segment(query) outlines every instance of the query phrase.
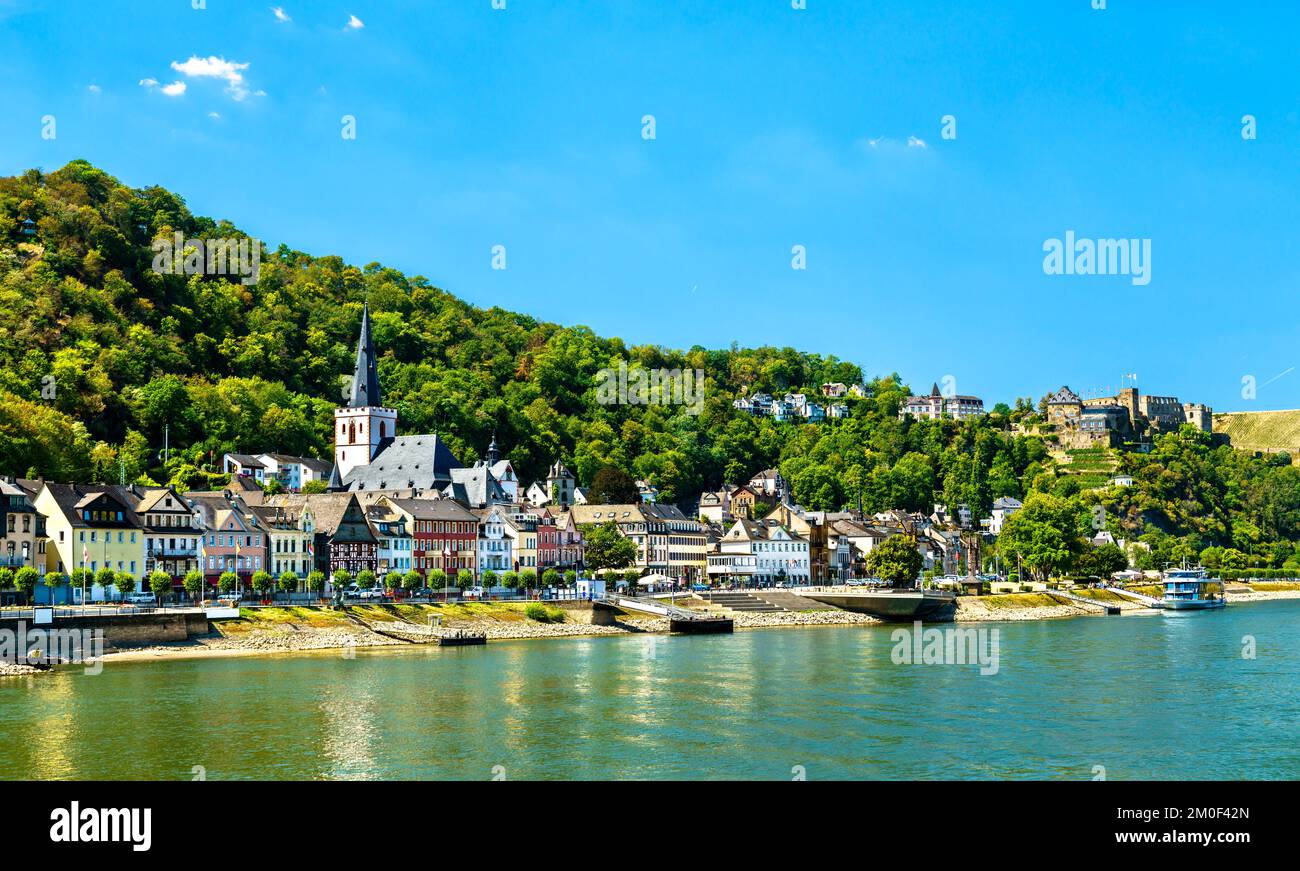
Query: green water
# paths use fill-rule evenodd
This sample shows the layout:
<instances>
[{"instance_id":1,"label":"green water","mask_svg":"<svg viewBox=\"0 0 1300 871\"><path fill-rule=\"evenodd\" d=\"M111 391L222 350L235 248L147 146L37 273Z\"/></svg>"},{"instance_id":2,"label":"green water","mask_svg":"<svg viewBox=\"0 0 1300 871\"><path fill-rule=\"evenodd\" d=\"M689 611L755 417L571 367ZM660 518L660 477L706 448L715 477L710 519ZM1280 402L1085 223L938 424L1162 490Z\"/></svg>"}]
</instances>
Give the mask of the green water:
<instances>
[{"instance_id":1,"label":"green water","mask_svg":"<svg viewBox=\"0 0 1300 871\"><path fill-rule=\"evenodd\" d=\"M1221 612L999 624L999 671L983 677L976 666L896 665L891 660L891 627L835 627L750 631L703 637L630 636L493 643L485 648L411 648L359 652L353 661L331 654L109 664L99 676L72 669L36 678L0 679L0 778L191 778L199 765L209 778L508 778L791 778L800 765L808 778L1092 778L1100 765L1108 778L1300 778L1300 600L1235 605ZM1244 635L1256 639L1257 659L1242 658Z\"/></svg>"}]
</instances>

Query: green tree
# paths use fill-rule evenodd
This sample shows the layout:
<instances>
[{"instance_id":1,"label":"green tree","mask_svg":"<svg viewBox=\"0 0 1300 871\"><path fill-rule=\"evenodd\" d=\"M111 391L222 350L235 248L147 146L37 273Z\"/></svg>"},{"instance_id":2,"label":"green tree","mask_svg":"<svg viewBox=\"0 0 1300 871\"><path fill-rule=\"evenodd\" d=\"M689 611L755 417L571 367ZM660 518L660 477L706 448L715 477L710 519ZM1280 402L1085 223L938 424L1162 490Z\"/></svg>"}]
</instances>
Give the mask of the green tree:
<instances>
[{"instance_id":1,"label":"green tree","mask_svg":"<svg viewBox=\"0 0 1300 871\"><path fill-rule=\"evenodd\" d=\"M363 589L373 589L376 585L376 575L374 571L368 569L364 569L357 574L357 585Z\"/></svg>"},{"instance_id":2,"label":"green tree","mask_svg":"<svg viewBox=\"0 0 1300 871\"><path fill-rule=\"evenodd\" d=\"M157 598L160 604L164 603L173 591L173 581L172 577L164 572L156 570L148 575L148 583L151 591Z\"/></svg>"},{"instance_id":3,"label":"green tree","mask_svg":"<svg viewBox=\"0 0 1300 871\"><path fill-rule=\"evenodd\" d=\"M223 594L229 594L236 591L238 584L238 578L236 573L231 571L225 571L220 574L218 580L218 589Z\"/></svg>"},{"instance_id":4,"label":"green tree","mask_svg":"<svg viewBox=\"0 0 1300 871\"><path fill-rule=\"evenodd\" d=\"M402 587L410 593L423 587L423 579L419 573L414 570L410 570L403 575L401 581Z\"/></svg>"},{"instance_id":5,"label":"green tree","mask_svg":"<svg viewBox=\"0 0 1300 871\"><path fill-rule=\"evenodd\" d=\"M94 583L102 587L107 598L112 598L112 593L117 584L117 572L106 566L99 569L94 576Z\"/></svg>"},{"instance_id":6,"label":"green tree","mask_svg":"<svg viewBox=\"0 0 1300 871\"><path fill-rule=\"evenodd\" d=\"M1108 543L1085 551L1076 561L1076 571L1080 576L1105 579L1117 572L1125 570L1128 566L1128 560L1123 552L1117 545Z\"/></svg>"},{"instance_id":7,"label":"green tree","mask_svg":"<svg viewBox=\"0 0 1300 871\"><path fill-rule=\"evenodd\" d=\"M508 589L513 590L517 588L520 580L518 572L512 570L506 571L502 574L502 586Z\"/></svg>"},{"instance_id":8,"label":"green tree","mask_svg":"<svg viewBox=\"0 0 1300 871\"><path fill-rule=\"evenodd\" d=\"M385 575L384 582L384 586L390 591L396 591L402 587L403 578L401 573L394 571Z\"/></svg>"},{"instance_id":9,"label":"green tree","mask_svg":"<svg viewBox=\"0 0 1300 871\"><path fill-rule=\"evenodd\" d=\"M457 577L457 586L463 590L474 586L474 576L472 571L467 568L459 570Z\"/></svg>"},{"instance_id":10,"label":"green tree","mask_svg":"<svg viewBox=\"0 0 1300 871\"><path fill-rule=\"evenodd\" d=\"M326 584L326 576L324 572L319 570L312 570L307 577L307 585L308 589L319 597L324 591Z\"/></svg>"},{"instance_id":11,"label":"green tree","mask_svg":"<svg viewBox=\"0 0 1300 871\"><path fill-rule=\"evenodd\" d=\"M564 582L566 587L575 587L578 577L577 572L573 570L568 570L564 572Z\"/></svg>"},{"instance_id":12,"label":"green tree","mask_svg":"<svg viewBox=\"0 0 1300 871\"><path fill-rule=\"evenodd\" d=\"M560 586L562 579L561 574L553 568L548 568L542 574L542 583L544 587L551 587Z\"/></svg>"},{"instance_id":13,"label":"green tree","mask_svg":"<svg viewBox=\"0 0 1300 871\"><path fill-rule=\"evenodd\" d=\"M264 600L273 589L275 584L273 576L269 572L263 571L258 571L253 573L250 582L253 589Z\"/></svg>"},{"instance_id":14,"label":"green tree","mask_svg":"<svg viewBox=\"0 0 1300 871\"><path fill-rule=\"evenodd\" d=\"M490 590L498 585L498 574L492 570L487 570L483 572L481 577L482 585L486 590Z\"/></svg>"},{"instance_id":15,"label":"green tree","mask_svg":"<svg viewBox=\"0 0 1300 871\"><path fill-rule=\"evenodd\" d=\"M12 581L16 589L23 594L28 602L32 601L35 588L40 579L38 570L30 566L25 566L18 569L13 575Z\"/></svg>"},{"instance_id":16,"label":"green tree","mask_svg":"<svg viewBox=\"0 0 1300 871\"><path fill-rule=\"evenodd\" d=\"M520 574L520 583L526 591L530 591L537 587L537 576L535 570L529 569L524 569Z\"/></svg>"},{"instance_id":17,"label":"green tree","mask_svg":"<svg viewBox=\"0 0 1300 871\"><path fill-rule=\"evenodd\" d=\"M278 580L278 584L280 591L286 594L291 594L297 592L299 588L300 579L296 573L290 570L282 573Z\"/></svg>"},{"instance_id":18,"label":"green tree","mask_svg":"<svg viewBox=\"0 0 1300 871\"><path fill-rule=\"evenodd\" d=\"M115 585L117 589L122 596L129 596L136 590L138 581L133 574L123 571L117 573L115 579Z\"/></svg>"},{"instance_id":19,"label":"green tree","mask_svg":"<svg viewBox=\"0 0 1300 871\"><path fill-rule=\"evenodd\" d=\"M346 589L352 582L352 577L351 573L343 569L339 569L334 572L332 576L332 583L335 590L338 591Z\"/></svg>"},{"instance_id":20,"label":"green tree","mask_svg":"<svg viewBox=\"0 0 1300 871\"><path fill-rule=\"evenodd\" d=\"M1030 493L1022 508L1010 516L1004 524L997 543L998 550L1010 565L1020 564L1036 581L1045 581L1055 572L1068 566L1088 546L1086 537L1088 513L1078 501L1042 493Z\"/></svg>"},{"instance_id":21,"label":"green tree","mask_svg":"<svg viewBox=\"0 0 1300 871\"><path fill-rule=\"evenodd\" d=\"M596 473L587 492L587 499L589 504L636 504L640 502L640 495L633 478L621 469L607 465Z\"/></svg>"},{"instance_id":22,"label":"green tree","mask_svg":"<svg viewBox=\"0 0 1300 871\"><path fill-rule=\"evenodd\" d=\"M49 588L51 595L51 603L55 602L55 595L58 589L68 584L68 577L60 572L49 572L44 576L43 581L46 587Z\"/></svg>"},{"instance_id":23,"label":"green tree","mask_svg":"<svg viewBox=\"0 0 1300 871\"><path fill-rule=\"evenodd\" d=\"M428 574L428 582L431 589L445 589L447 586L448 575L443 569L433 569Z\"/></svg>"},{"instance_id":24,"label":"green tree","mask_svg":"<svg viewBox=\"0 0 1300 871\"><path fill-rule=\"evenodd\" d=\"M633 564L638 556L636 543L622 535L615 522L611 521L597 525L586 525L582 528L585 545L584 553L586 565L593 570L624 568Z\"/></svg>"},{"instance_id":25,"label":"green tree","mask_svg":"<svg viewBox=\"0 0 1300 871\"><path fill-rule=\"evenodd\" d=\"M187 572L183 579L183 587L192 600L199 600L204 589L204 576L202 572L198 570L192 570Z\"/></svg>"},{"instance_id":26,"label":"green tree","mask_svg":"<svg viewBox=\"0 0 1300 871\"><path fill-rule=\"evenodd\" d=\"M6 567L0 567L0 590L5 590L11 588L14 583L14 572L10 569Z\"/></svg>"},{"instance_id":27,"label":"green tree","mask_svg":"<svg viewBox=\"0 0 1300 871\"><path fill-rule=\"evenodd\" d=\"M888 583L893 587L911 587L919 575L924 562L915 538L907 534L899 534L886 539L873 547L864 560L866 570L870 575Z\"/></svg>"}]
</instances>

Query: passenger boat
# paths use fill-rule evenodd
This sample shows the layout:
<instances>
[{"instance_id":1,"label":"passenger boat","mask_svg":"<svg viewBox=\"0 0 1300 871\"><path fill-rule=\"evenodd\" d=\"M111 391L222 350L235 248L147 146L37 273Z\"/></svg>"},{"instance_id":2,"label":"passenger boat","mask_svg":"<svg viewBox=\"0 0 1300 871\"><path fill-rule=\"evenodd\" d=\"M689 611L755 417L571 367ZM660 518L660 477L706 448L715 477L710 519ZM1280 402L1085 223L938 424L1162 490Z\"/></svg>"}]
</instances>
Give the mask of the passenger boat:
<instances>
[{"instance_id":1,"label":"passenger boat","mask_svg":"<svg viewBox=\"0 0 1300 871\"><path fill-rule=\"evenodd\" d=\"M1227 603L1224 593L1224 584L1218 579L1208 578L1204 569L1198 568L1171 569L1165 573L1165 592L1160 601L1160 607L1167 610L1201 610L1225 607Z\"/></svg>"}]
</instances>

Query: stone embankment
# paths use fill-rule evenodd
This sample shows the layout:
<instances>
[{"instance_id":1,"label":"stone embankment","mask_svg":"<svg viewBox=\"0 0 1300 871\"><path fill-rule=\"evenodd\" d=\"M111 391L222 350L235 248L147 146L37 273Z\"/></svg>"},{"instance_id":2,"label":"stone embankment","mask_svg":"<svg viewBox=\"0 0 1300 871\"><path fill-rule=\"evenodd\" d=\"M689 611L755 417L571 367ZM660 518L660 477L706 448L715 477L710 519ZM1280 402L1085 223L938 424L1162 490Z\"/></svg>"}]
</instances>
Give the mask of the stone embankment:
<instances>
[{"instance_id":1,"label":"stone embankment","mask_svg":"<svg viewBox=\"0 0 1300 871\"><path fill-rule=\"evenodd\" d=\"M1023 621L1064 618L1105 613L1106 607L1117 607L1122 611L1144 610L1142 605L1112 594L1100 600L1085 601L1050 592L1040 593L1023 593L988 596L958 596L954 619L959 622L998 621Z\"/></svg>"}]
</instances>

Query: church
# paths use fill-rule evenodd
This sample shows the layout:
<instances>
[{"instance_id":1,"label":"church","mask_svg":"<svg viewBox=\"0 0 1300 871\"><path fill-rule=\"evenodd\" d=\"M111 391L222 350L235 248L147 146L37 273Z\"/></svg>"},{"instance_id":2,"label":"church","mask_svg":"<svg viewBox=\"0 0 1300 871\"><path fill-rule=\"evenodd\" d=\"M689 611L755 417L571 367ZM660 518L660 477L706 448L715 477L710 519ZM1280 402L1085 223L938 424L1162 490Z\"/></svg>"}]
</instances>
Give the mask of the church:
<instances>
[{"instance_id":1,"label":"church","mask_svg":"<svg viewBox=\"0 0 1300 871\"><path fill-rule=\"evenodd\" d=\"M364 309L348 403L334 412L335 459L328 486L330 492L353 492L407 498L452 498L473 508L518 502L518 482L508 459L501 459L494 436L485 459L465 468L438 434L397 436L397 410L383 405L368 305Z\"/></svg>"}]
</instances>

